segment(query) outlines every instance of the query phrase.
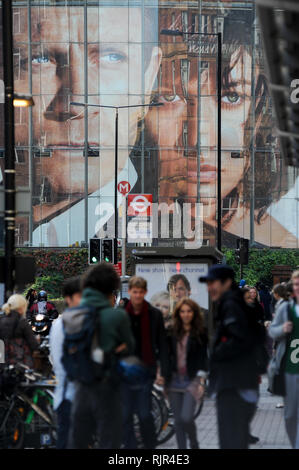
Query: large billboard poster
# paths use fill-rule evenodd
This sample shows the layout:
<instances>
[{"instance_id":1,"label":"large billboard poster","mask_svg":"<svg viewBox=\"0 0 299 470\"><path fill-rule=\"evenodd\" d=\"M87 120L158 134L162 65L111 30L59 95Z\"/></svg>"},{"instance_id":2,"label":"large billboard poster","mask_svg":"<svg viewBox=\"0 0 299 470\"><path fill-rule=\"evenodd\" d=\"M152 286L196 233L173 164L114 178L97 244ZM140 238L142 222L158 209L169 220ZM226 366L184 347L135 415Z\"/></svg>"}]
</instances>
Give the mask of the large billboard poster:
<instances>
[{"instance_id":1,"label":"large billboard poster","mask_svg":"<svg viewBox=\"0 0 299 470\"><path fill-rule=\"evenodd\" d=\"M166 262L158 264L154 263L136 263L136 275L142 277L147 280L147 286L148 292L146 297L151 304L162 310L165 316L172 314L175 306L182 298L189 297L200 305L203 309L208 310L209 306L208 294L206 285L198 282L199 277L206 275L208 270L208 264L203 263Z\"/></svg>"},{"instance_id":2,"label":"large billboard poster","mask_svg":"<svg viewBox=\"0 0 299 470\"><path fill-rule=\"evenodd\" d=\"M164 106L121 109L119 113L119 144L118 181L130 182L132 193L152 194L154 203L191 205L191 216L195 216L191 204L203 204L203 243L212 246L216 244L217 165L217 43L215 33L222 32L221 108L222 112L222 237L224 246L234 246L238 237L253 238L257 246L267 246L299 248L299 193L298 170L283 165L276 136L268 87L263 64L262 46L255 16L254 2L148 0L56 1L32 1L14 3L14 68L16 93L33 93L35 104L32 110L24 109L15 111L17 184L32 188L32 208L30 217L17 220L17 244L39 246L67 246L106 233L113 236L114 198L115 110L108 108L86 108L69 105L74 101L110 106L127 106L161 102ZM185 34L176 36L168 32L177 30ZM0 146L3 151L3 135Z\"/></svg>"}]
</instances>

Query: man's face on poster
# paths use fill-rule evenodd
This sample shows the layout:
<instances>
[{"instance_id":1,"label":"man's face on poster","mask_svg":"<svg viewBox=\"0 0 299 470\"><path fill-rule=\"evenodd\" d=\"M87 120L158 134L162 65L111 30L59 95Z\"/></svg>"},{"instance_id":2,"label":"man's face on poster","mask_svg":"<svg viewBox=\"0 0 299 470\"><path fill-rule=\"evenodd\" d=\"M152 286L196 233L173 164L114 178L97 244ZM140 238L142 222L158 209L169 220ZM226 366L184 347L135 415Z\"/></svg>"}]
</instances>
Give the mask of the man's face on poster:
<instances>
[{"instance_id":1,"label":"man's face on poster","mask_svg":"<svg viewBox=\"0 0 299 470\"><path fill-rule=\"evenodd\" d=\"M142 21L140 8L116 7L87 8L87 46L84 37L84 9L80 7L47 7L43 8L33 7L31 20L32 24L32 57L29 64L28 45L27 8L20 9L20 31L16 26L14 33L15 49L20 58L15 64L15 91L20 93L28 90L29 69L32 69L32 86L35 104L33 108L33 145L45 149L45 155L34 159L34 172L35 186L39 189L46 181L51 193L50 202L45 203L41 212L39 205L34 210L34 219L36 223L73 203L84 196L84 175L85 169L84 146L86 139L91 149L96 148L100 156L88 156L88 193L91 194L113 180L114 166L115 113L114 109L88 107L88 136L85 129L84 107L69 106L71 101L84 102L106 105L124 105L141 104L145 94L144 102L148 103L160 60L160 50L153 46L142 69ZM141 107L130 110L120 110L119 119L119 172L126 166L130 150L136 141L138 120L144 115ZM28 125L18 120L16 127L16 145L26 145L28 141ZM88 90L86 89L85 68L87 69Z\"/></svg>"},{"instance_id":2,"label":"man's face on poster","mask_svg":"<svg viewBox=\"0 0 299 470\"><path fill-rule=\"evenodd\" d=\"M185 297L189 297L190 295L190 291L182 279L178 279L176 283L172 283L170 286L170 294L171 296L176 302L180 300Z\"/></svg>"}]
</instances>

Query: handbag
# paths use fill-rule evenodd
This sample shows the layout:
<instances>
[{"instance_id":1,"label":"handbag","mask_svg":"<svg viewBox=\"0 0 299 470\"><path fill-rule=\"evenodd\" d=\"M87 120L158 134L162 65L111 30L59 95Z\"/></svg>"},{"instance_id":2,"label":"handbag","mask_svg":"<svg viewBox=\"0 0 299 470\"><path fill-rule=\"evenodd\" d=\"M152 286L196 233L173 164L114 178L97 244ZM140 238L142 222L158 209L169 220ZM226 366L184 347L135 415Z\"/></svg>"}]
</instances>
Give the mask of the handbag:
<instances>
[{"instance_id":1,"label":"handbag","mask_svg":"<svg viewBox=\"0 0 299 470\"><path fill-rule=\"evenodd\" d=\"M17 317L14 325L12 333L12 337L6 340L5 341L5 355L7 364L12 365L16 364L21 363L25 365L31 369L33 368L33 360L30 348L25 338L18 338L14 337L17 327L21 318Z\"/></svg>"},{"instance_id":2,"label":"handbag","mask_svg":"<svg viewBox=\"0 0 299 470\"><path fill-rule=\"evenodd\" d=\"M268 391L274 395L280 396L284 397L286 395L285 378L285 369L287 353L290 341L290 334L289 334L286 341L286 348L285 353L281 361L279 368L277 373L277 365L276 356L274 355L269 364L268 369ZM290 306L288 304L288 321L291 321Z\"/></svg>"}]
</instances>

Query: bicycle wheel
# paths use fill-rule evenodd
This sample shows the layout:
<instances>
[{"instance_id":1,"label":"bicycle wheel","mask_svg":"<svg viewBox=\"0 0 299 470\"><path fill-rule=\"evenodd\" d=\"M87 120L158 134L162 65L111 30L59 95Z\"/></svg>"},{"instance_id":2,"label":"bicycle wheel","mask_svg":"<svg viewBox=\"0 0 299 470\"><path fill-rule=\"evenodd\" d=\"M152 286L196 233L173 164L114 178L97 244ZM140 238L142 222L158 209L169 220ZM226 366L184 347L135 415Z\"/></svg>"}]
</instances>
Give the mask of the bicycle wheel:
<instances>
[{"instance_id":1,"label":"bicycle wheel","mask_svg":"<svg viewBox=\"0 0 299 470\"><path fill-rule=\"evenodd\" d=\"M163 413L164 415L162 408L160 399L159 394L152 390L151 396L152 404L152 410L151 410L153 418L156 438L158 439L158 437L162 429L163 423ZM134 415L133 419L134 423L134 430L138 448L143 448L143 446L140 428L139 421L137 415Z\"/></svg>"},{"instance_id":2,"label":"bicycle wheel","mask_svg":"<svg viewBox=\"0 0 299 470\"><path fill-rule=\"evenodd\" d=\"M160 398L153 390L152 392L152 412L154 423L156 436L158 436L162 429L163 423L163 411Z\"/></svg>"},{"instance_id":3,"label":"bicycle wheel","mask_svg":"<svg viewBox=\"0 0 299 470\"><path fill-rule=\"evenodd\" d=\"M175 433L174 422L174 421L172 416L169 416L168 420L165 422L160 433L159 434L157 438L157 445L161 445L165 443L172 438Z\"/></svg>"},{"instance_id":4,"label":"bicycle wheel","mask_svg":"<svg viewBox=\"0 0 299 470\"><path fill-rule=\"evenodd\" d=\"M163 444L169 440L171 439L175 432L174 425L174 419L173 414L168 401L164 396L163 394L160 394L160 405L162 410L163 422L162 427L158 436L157 437L157 445L159 445Z\"/></svg>"},{"instance_id":5,"label":"bicycle wheel","mask_svg":"<svg viewBox=\"0 0 299 470\"><path fill-rule=\"evenodd\" d=\"M0 402L0 449L20 449L23 447L24 437L24 424L22 419L19 413L16 409L12 409L9 413L9 404L6 402ZM5 425L2 424L6 417ZM9 415L7 416L8 411Z\"/></svg>"}]
</instances>

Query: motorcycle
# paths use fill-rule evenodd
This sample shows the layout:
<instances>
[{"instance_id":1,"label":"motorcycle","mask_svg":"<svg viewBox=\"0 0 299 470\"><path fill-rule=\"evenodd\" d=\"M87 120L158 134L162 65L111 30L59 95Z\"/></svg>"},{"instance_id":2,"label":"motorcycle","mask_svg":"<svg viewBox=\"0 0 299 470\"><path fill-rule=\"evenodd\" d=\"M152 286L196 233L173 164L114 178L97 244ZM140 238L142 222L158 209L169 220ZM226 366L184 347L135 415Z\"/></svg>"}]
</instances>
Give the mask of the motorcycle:
<instances>
[{"instance_id":1,"label":"motorcycle","mask_svg":"<svg viewBox=\"0 0 299 470\"><path fill-rule=\"evenodd\" d=\"M52 372L52 365L51 361L50 356L49 335L52 324L52 318L47 315L39 313L36 313L31 316L30 324L33 332L36 336L39 343L39 355L36 354L34 360L34 365L36 369L40 372L42 372L45 376L49 376Z\"/></svg>"},{"instance_id":2,"label":"motorcycle","mask_svg":"<svg viewBox=\"0 0 299 470\"><path fill-rule=\"evenodd\" d=\"M39 337L44 337L48 336L52 325L52 320L48 315L39 313L35 313L37 314L32 314L31 319L31 327L34 334L41 336Z\"/></svg>"}]
</instances>

